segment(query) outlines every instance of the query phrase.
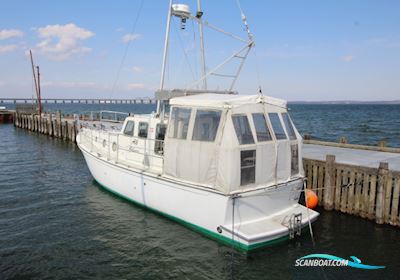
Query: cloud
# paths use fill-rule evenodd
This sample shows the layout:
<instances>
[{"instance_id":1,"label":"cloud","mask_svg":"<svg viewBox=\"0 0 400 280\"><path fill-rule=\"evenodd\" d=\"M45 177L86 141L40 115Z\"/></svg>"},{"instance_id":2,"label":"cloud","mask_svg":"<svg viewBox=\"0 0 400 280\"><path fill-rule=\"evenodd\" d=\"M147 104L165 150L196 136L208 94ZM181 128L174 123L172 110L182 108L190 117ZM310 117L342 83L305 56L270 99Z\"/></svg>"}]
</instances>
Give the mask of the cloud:
<instances>
[{"instance_id":1,"label":"cloud","mask_svg":"<svg viewBox=\"0 0 400 280\"><path fill-rule=\"evenodd\" d=\"M17 49L18 47L18 46L14 44L15 45L0 45L0 54L3 53L11 52Z\"/></svg>"},{"instance_id":2,"label":"cloud","mask_svg":"<svg viewBox=\"0 0 400 280\"><path fill-rule=\"evenodd\" d=\"M92 31L79 27L72 23L64 25L55 24L57 25L48 25L44 27L41 27L36 30L41 41L36 45L36 51L47 56L52 59L57 60L64 60L74 55L86 53L91 51L93 49L86 47L80 45L81 41L89 38L95 35Z\"/></svg>"},{"instance_id":3,"label":"cloud","mask_svg":"<svg viewBox=\"0 0 400 280\"><path fill-rule=\"evenodd\" d=\"M125 34L122 38L123 39L121 39L123 43L127 43L138 39L142 37L141 36L140 34L136 34L128 33L129 34Z\"/></svg>"},{"instance_id":4,"label":"cloud","mask_svg":"<svg viewBox=\"0 0 400 280\"><path fill-rule=\"evenodd\" d=\"M145 89L145 85L141 83L131 83L127 85L126 89L128 90L132 90Z\"/></svg>"},{"instance_id":5,"label":"cloud","mask_svg":"<svg viewBox=\"0 0 400 280\"><path fill-rule=\"evenodd\" d=\"M140 73L143 72L143 68L142 68L138 66L133 66L131 69L132 71L136 73Z\"/></svg>"},{"instance_id":6,"label":"cloud","mask_svg":"<svg viewBox=\"0 0 400 280\"><path fill-rule=\"evenodd\" d=\"M0 30L0 40L1 40L12 38L16 38L21 37L25 34L20 30L16 29L2 29L4 30Z\"/></svg>"},{"instance_id":7,"label":"cloud","mask_svg":"<svg viewBox=\"0 0 400 280\"><path fill-rule=\"evenodd\" d=\"M340 59L345 62L350 62L354 60L354 56L352 55L345 55L347 56L342 56Z\"/></svg>"}]
</instances>

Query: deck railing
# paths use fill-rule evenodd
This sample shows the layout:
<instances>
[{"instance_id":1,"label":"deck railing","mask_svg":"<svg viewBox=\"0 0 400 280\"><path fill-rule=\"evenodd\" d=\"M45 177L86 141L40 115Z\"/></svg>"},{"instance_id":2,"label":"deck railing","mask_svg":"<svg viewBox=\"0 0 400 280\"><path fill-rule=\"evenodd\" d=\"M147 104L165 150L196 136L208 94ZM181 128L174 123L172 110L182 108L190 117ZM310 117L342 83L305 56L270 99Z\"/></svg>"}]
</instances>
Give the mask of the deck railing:
<instances>
[{"instance_id":1,"label":"deck railing","mask_svg":"<svg viewBox=\"0 0 400 280\"><path fill-rule=\"evenodd\" d=\"M128 115L129 117L129 113L124 112L112 111L87 111L89 112L84 112L80 114L79 119L89 121L98 121L117 122L123 122Z\"/></svg>"},{"instance_id":2,"label":"deck railing","mask_svg":"<svg viewBox=\"0 0 400 280\"><path fill-rule=\"evenodd\" d=\"M85 146L93 153L112 161L131 167L136 167L140 168L145 167L162 168L162 164L157 164L155 160L159 159L160 163L162 163L163 155L164 140L141 138L133 136L129 136L129 141L127 141L126 136L118 132L106 131L101 129L92 128L88 129L80 129L80 141ZM128 159L127 155L135 157L134 159ZM121 141L121 137L125 137L125 141ZM141 141L142 145L138 145L139 141Z\"/></svg>"}]
</instances>

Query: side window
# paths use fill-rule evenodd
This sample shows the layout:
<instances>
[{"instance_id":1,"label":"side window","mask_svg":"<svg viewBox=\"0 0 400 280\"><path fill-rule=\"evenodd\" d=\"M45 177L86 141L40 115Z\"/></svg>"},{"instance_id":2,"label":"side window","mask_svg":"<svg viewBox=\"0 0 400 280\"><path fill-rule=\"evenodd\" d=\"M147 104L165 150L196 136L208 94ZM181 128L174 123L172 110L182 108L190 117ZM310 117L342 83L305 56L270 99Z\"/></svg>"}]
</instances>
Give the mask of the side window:
<instances>
[{"instance_id":1,"label":"side window","mask_svg":"<svg viewBox=\"0 0 400 280\"><path fill-rule=\"evenodd\" d=\"M215 111L197 110L196 115L194 127L192 140L207 141L214 141L216 136L220 121L221 115L221 111Z\"/></svg>"},{"instance_id":2,"label":"side window","mask_svg":"<svg viewBox=\"0 0 400 280\"><path fill-rule=\"evenodd\" d=\"M298 174L299 172L299 159L298 150L298 146L297 144L293 144L292 146L291 144L291 174L292 176Z\"/></svg>"},{"instance_id":3,"label":"side window","mask_svg":"<svg viewBox=\"0 0 400 280\"><path fill-rule=\"evenodd\" d=\"M156 126L155 145L154 151L156 154L163 155L164 153L164 143L165 135L167 127L165 124L157 124Z\"/></svg>"},{"instance_id":4,"label":"side window","mask_svg":"<svg viewBox=\"0 0 400 280\"><path fill-rule=\"evenodd\" d=\"M254 124L256 131L257 141L259 142L263 142L272 140L272 138L269 129L268 129L265 117L263 113L255 113L253 114L252 115Z\"/></svg>"},{"instance_id":5,"label":"side window","mask_svg":"<svg viewBox=\"0 0 400 280\"><path fill-rule=\"evenodd\" d=\"M143 138L147 138L148 132L148 123L146 122L139 122L139 126L138 137Z\"/></svg>"},{"instance_id":6,"label":"side window","mask_svg":"<svg viewBox=\"0 0 400 280\"><path fill-rule=\"evenodd\" d=\"M296 136L293 126L293 125L288 114L289 113L282 113L282 118L286 128L286 130L289 135L290 140L295 140L297 139Z\"/></svg>"},{"instance_id":7,"label":"side window","mask_svg":"<svg viewBox=\"0 0 400 280\"><path fill-rule=\"evenodd\" d=\"M241 168L240 185L243 186L255 183L255 177L256 157L256 151L254 150L244 150L246 151L241 151Z\"/></svg>"},{"instance_id":8,"label":"side window","mask_svg":"<svg viewBox=\"0 0 400 280\"><path fill-rule=\"evenodd\" d=\"M123 133L126 135L131 136L133 136L134 130L134 122L132 121L128 121L126 125L125 126Z\"/></svg>"},{"instance_id":9,"label":"side window","mask_svg":"<svg viewBox=\"0 0 400 280\"><path fill-rule=\"evenodd\" d=\"M191 109L181 108L177 108L175 107L172 109L170 126L169 135L167 135L171 138L182 139L186 139L187 137L188 130L190 117L191 113Z\"/></svg>"},{"instance_id":10,"label":"side window","mask_svg":"<svg viewBox=\"0 0 400 280\"><path fill-rule=\"evenodd\" d=\"M240 145L247 144L253 144L254 142L253 136L250 127L248 119L246 115L232 115L232 119L236 134Z\"/></svg>"},{"instance_id":11,"label":"side window","mask_svg":"<svg viewBox=\"0 0 400 280\"><path fill-rule=\"evenodd\" d=\"M279 113L268 113L271 123L273 129L277 140L283 139L287 139L287 137L284 130L278 114Z\"/></svg>"}]
</instances>

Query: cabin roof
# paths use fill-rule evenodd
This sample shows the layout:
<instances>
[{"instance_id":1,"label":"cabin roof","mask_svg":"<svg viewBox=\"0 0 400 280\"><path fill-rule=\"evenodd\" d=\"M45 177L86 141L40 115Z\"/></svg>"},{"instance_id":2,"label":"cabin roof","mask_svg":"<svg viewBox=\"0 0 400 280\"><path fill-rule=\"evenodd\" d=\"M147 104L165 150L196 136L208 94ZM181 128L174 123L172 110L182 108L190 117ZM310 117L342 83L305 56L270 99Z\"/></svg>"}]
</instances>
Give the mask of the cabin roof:
<instances>
[{"instance_id":1,"label":"cabin roof","mask_svg":"<svg viewBox=\"0 0 400 280\"><path fill-rule=\"evenodd\" d=\"M229 106L235 107L244 105L248 105L261 103L265 103L276 106L286 108L287 102L284 100L267 96L255 95L241 95L219 94L206 93L204 94L200 94L180 97L172 98L169 105L180 106L206 107L219 108Z\"/></svg>"}]
</instances>

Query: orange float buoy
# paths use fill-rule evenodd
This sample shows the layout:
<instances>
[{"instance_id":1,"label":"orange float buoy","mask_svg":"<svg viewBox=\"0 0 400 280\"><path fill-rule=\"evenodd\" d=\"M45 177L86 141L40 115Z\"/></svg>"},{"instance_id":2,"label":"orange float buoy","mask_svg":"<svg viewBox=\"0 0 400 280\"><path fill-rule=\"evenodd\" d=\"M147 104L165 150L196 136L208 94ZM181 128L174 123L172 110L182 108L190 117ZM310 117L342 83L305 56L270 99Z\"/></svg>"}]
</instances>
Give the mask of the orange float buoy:
<instances>
[{"instance_id":1,"label":"orange float buoy","mask_svg":"<svg viewBox=\"0 0 400 280\"><path fill-rule=\"evenodd\" d=\"M311 209L313 209L317 206L318 202L318 198L315 192L311 190L307 189L305 191L305 196L306 206Z\"/></svg>"}]
</instances>

